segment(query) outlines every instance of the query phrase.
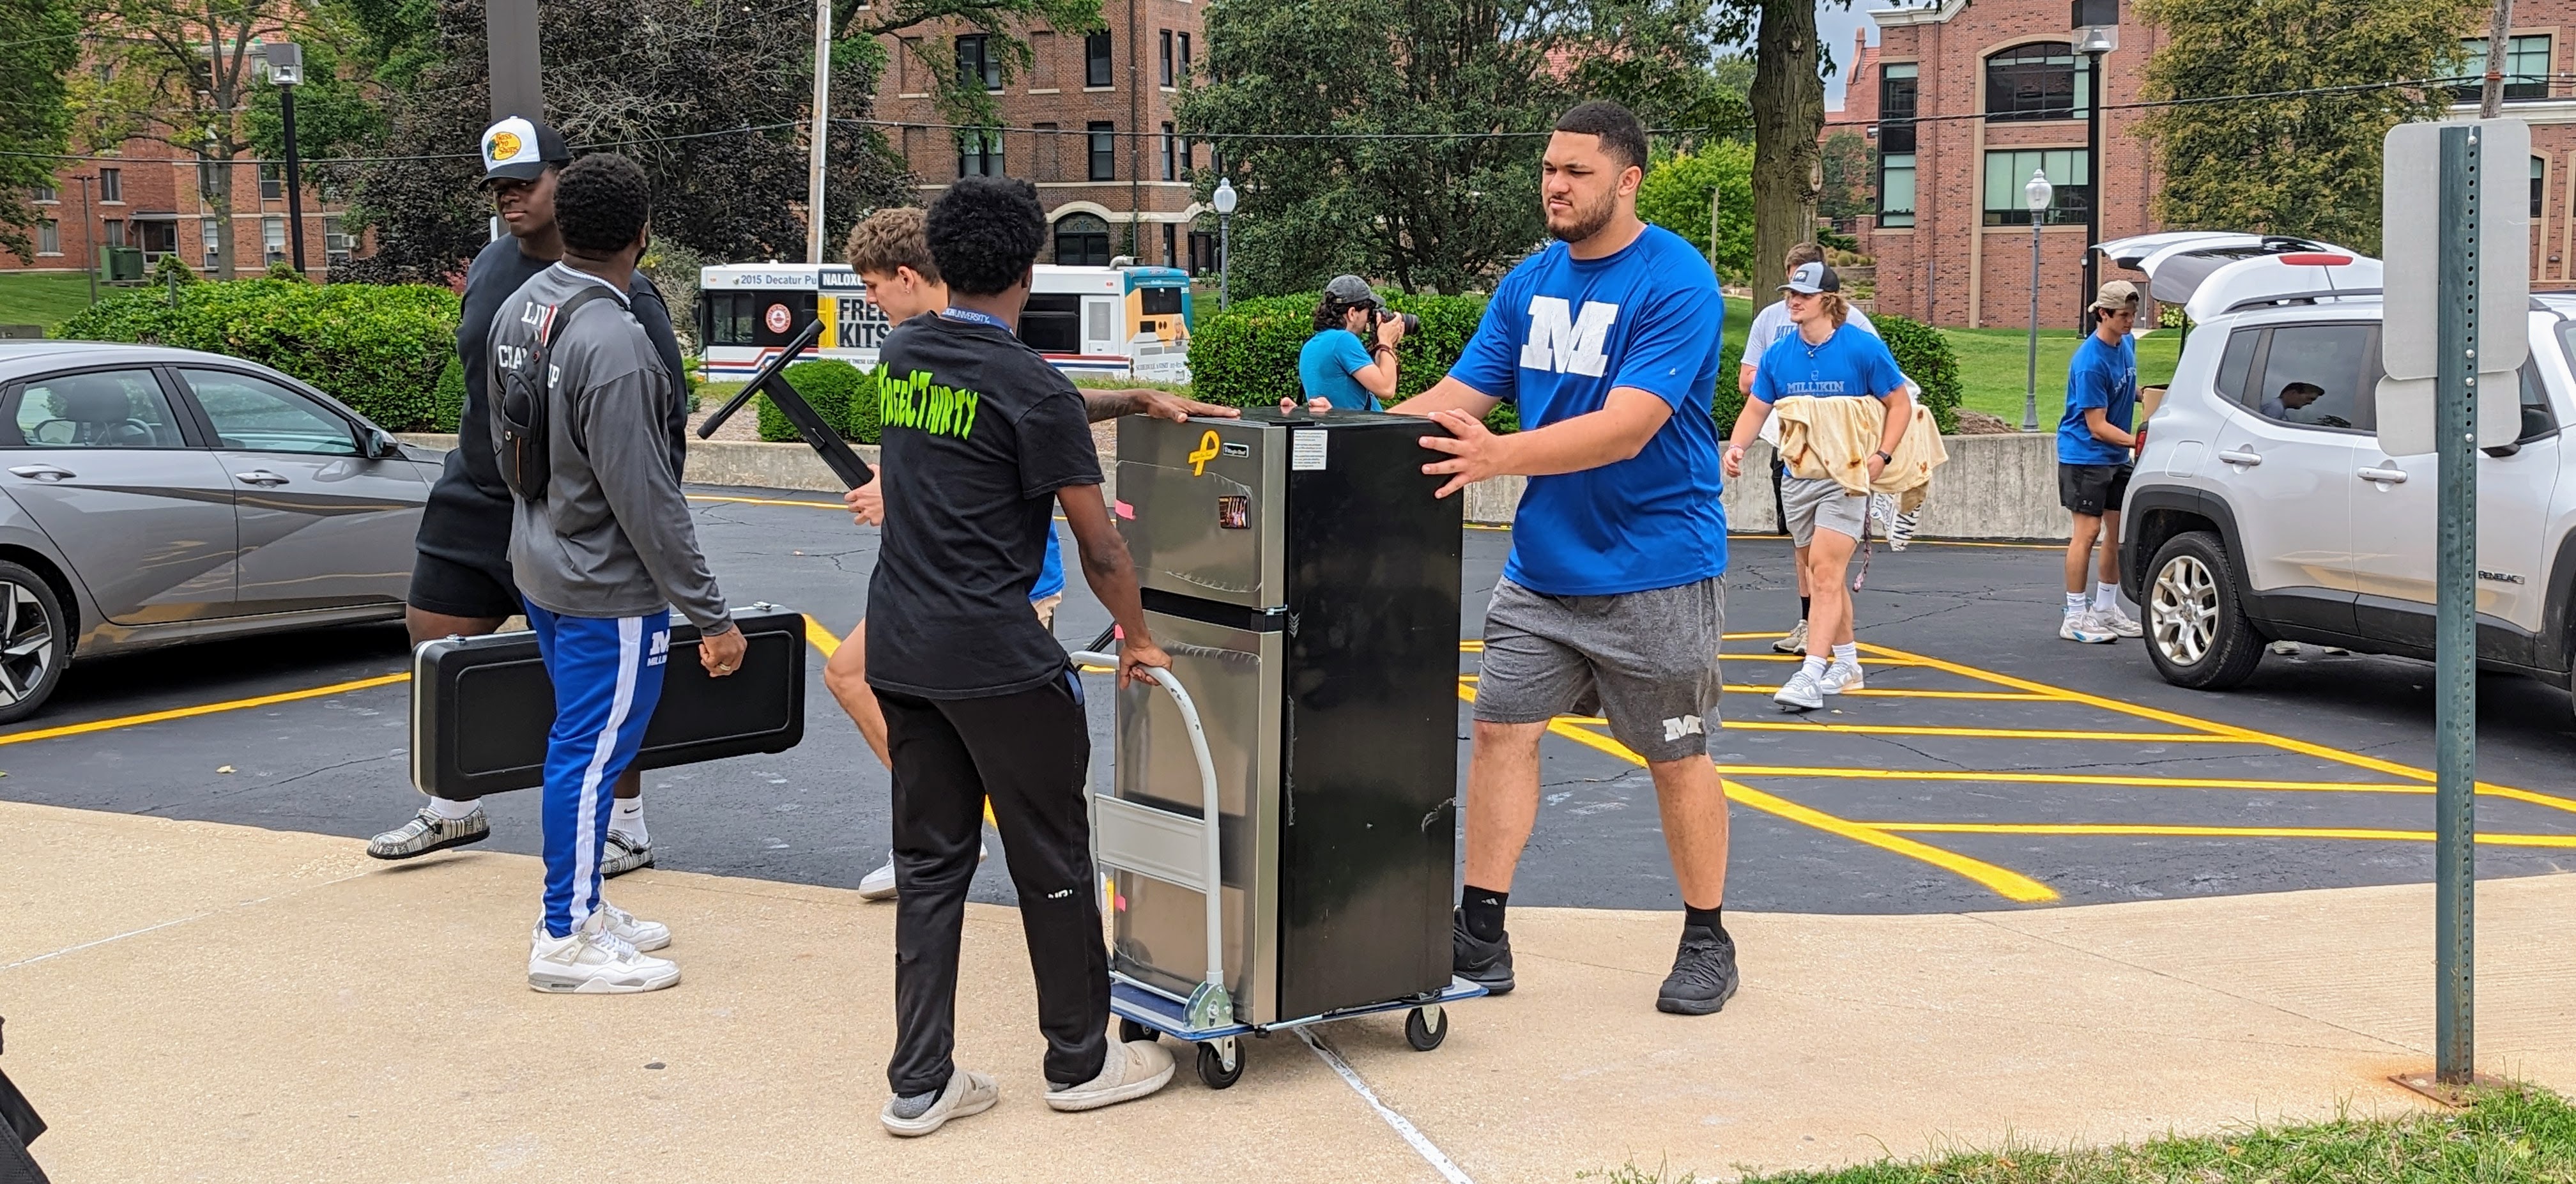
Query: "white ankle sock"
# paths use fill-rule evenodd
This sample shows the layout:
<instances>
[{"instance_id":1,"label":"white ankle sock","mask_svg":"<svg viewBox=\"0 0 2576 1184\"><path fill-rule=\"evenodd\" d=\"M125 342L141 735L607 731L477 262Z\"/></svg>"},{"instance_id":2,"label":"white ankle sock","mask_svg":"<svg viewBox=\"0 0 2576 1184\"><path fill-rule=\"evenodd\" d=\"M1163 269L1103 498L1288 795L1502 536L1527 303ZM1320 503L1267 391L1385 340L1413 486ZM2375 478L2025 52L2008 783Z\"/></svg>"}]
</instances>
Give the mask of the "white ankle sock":
<instances>
[{"instance_id":1,"label":"white ankle sock","mask_svg":"<svg viewBox=\"0 0 2576 1184\"><path fill-rule=\"evenodd\" d=\"M610 830L626 835L639 844L649 845L649 834L641 810L641 797L615 799L615 805L610 824Z\"/></svg>"},{"instance_id":2,"label":"white ankle sock","mask_svg":"<svg viewBox=\"0 0 2576 1184\"><path fill-rule=\"evenodd\" d=\"M431 796L427 808L436 817L450 821L460 820L471 815L479 809L479 801L473 800L457 801Z\"/></svg>"},{"instance_id":3,"label":"white ankle sock","mask_svg":"<svg viewBox=\"0 0 2576 1184\"><path fill-rule=\"evenodd\" d=\"M2119 586L2111 583L2097 583L2093 596L2092 605L2094 612L2109 612L2118 605Z\"/></svg>"},{"instance_id":4,"label":"white ankle sock","mask_svg":"<svg viewBox=\"0 0 2576 1184\"><path fill-rule=\"evenodd\" d=\"M1836 664L1857 667L1856 643L1841 643L1832 646L1832 661Z\"/></svg>"},{"instance_id":5,"label":"white ankle sock","mask_svg":"<svg viewBox=\"0 0 2576 1184\"><path fill-rule=\"evenodd\" d=\"M2066 593L2065 600L2065 610L2068 615L2073 615L2087 611L2088 607L2088 600L2083 592Z\"/></svg>"},{"instance_id":6,"label":"white ankle sock","mask_svg":"<svg viewBox=\"0 0 2576 1184\"><path fill-rule=\"evenodd\" d=\"M1804 657L1804 672L1812 676L1820 677L1828 670L1828 659L1824 656L1810 653Z\"/></svg>"}]
</instances>

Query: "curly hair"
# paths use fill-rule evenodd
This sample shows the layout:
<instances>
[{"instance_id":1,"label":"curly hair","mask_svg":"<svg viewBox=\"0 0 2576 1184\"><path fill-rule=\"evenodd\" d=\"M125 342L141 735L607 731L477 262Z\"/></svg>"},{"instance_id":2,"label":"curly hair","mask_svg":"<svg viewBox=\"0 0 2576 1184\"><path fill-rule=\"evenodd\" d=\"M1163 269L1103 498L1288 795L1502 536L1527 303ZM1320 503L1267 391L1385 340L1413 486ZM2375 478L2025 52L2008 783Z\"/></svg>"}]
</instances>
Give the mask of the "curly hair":
<instances>
[{"instance_id":1,"label":"curly hair","mask_svg":"<svg viewBox=\"0 0 2576 1184\"><path fill-rule=\"evenodd\" d=\"M979 175L960 178L933 203L926 217L926 235L932 260L954 292L986 297L1007 290L1026 275L1045 241L1046 219L1034 185L1024 179Z\"/></svg>"},{"instance_id":2,"label":"curly hair","mask_svg":"<svg viewBox=\"0 0 2576 1184\"><path fill-rule=\"evenodd\" d=\"M1339 302L1328 294L1321 298L1313 317L1313 329L1318 332L1345 327L1344 323L1347 312L1356 306Z\"/></svg>"},{"instance_id":3,"label":"curly hair","mask_svg":"<svg viewBox=\"0 0 2576 1184\"><path fill-rule=\"evenodd\" d=\"M928 283L939 283L942 274L931 256L926 239L926 212L916 207L893 207L878 211L851 227L844 248L845 261L858 273L891 276L900 268L909 268Z\"/></svg>"},{"instance_id":4,"label":"curly hair","mask_svg":"<svg viewBox=\"0 0 2576 1184\"><path fill-rule=\"evenodd\" d=\"M612 152L582 157L561 171L555 199L556 220L566 247L589 255L611 255L637 242L651 216L650 185L642 169L630 159Z\"/></svg>"}]
</instances>

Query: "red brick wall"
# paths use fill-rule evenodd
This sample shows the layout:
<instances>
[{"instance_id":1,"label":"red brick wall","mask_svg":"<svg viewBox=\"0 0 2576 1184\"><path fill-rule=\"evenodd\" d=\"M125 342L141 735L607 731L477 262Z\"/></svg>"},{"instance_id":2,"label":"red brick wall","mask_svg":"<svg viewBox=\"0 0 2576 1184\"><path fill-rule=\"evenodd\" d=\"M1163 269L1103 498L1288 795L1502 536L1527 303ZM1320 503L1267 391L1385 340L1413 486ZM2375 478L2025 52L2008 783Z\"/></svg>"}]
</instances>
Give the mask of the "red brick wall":
<instances>
[{"instance_id":1,"label":"red brick wall","mask_svg":"<svg viewBox=\"0 0 2576 1184\"><path fill-rule=\"evenodd\" d=\"M36 204L41 216L56 220L60 252L23 260L0 250L0 271L37 270L81 271L93 266L110 220L126 223L126 245L141 245L138 220L170 224L179 256L189 265L211 274L201 242L203 221L212 213L200 191L195 161L171 162L179 154L164 143L136 138L123 145L122 159L68 162L57 175L55 200ZM263 198L258 165L246 159L233 165L231 181L236 274L254 274L266 269L262 218L289 219L281 181L277 198ZM307 273L318 279L326 270L325 217L343 214L346 202L326 202L308 179L302 201ZM121 202L103 201L100 170L117 171ZM90 177L88 213L84 216L80 177ZM291 249L281 246L280 258L291 258Z\"/></svg>"}]
</instances>

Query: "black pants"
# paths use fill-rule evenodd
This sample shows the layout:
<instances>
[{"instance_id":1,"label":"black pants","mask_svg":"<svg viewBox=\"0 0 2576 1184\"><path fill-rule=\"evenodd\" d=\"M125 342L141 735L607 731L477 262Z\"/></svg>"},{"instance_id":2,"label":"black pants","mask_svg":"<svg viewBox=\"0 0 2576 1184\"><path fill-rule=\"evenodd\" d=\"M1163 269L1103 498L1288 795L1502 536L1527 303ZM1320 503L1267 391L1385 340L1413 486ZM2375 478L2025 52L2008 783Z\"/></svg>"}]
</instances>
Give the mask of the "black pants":
<instances>
[{"instance_id":1,"label":"black pants","mask_svg":"<svg viewBox=\"0 0 2576 1184\"><path fill-rule=\"evenodd\" d=\"M954 1011L964 905L977 862L984 803L989 796L1015 888L1038 999L1039 1025L1048 1043L1043 1072L1050 1082L1075 1085L1097 1076L1105 1062L1110 990L1083 790L1090 746L1087 719L1071 671L1037 690L997 697L936 701L880 690L893 766L893 850L898 892L896 947L897 1043L887 1074L896 1095L911 1095L943 1088L953 1073Z\"/></svg>"}]
</instances>

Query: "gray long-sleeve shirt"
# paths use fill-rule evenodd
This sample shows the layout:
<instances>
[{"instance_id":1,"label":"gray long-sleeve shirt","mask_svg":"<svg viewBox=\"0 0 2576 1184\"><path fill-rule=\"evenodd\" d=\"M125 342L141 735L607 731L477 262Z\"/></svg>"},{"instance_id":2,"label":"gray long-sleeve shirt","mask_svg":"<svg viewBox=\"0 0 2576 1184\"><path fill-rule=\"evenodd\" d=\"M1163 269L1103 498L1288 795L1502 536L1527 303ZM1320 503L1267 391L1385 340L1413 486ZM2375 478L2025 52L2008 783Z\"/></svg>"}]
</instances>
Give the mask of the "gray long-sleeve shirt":
<instances>
[{"instance_id":1,"label":"gray long-sleeve shirt","mask_svg":"<svg viewBox=\"0 0 2576 1184\"><path fill-rule=\"evenodd\" d=\"M727 621L726 606L695 541L692 519L670 460L662 417L676 383L627 305L628 296L595 276L557 262L531 278L496 311L490 335L495 417L505 374L531 366L552 311L591 286L607 293L557 328L550 359L554 374L548 408L549 476L544 501L515 499L509 555L516 583L527 600L558 614L602 618L645 615L672 604L704 631Z\"/></svg>"}]
</instances>

